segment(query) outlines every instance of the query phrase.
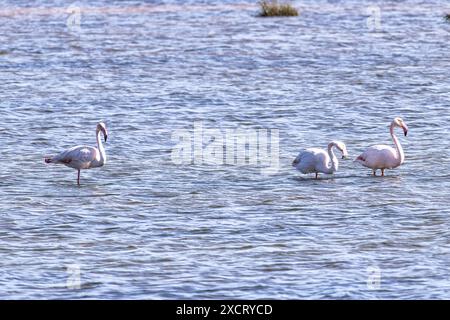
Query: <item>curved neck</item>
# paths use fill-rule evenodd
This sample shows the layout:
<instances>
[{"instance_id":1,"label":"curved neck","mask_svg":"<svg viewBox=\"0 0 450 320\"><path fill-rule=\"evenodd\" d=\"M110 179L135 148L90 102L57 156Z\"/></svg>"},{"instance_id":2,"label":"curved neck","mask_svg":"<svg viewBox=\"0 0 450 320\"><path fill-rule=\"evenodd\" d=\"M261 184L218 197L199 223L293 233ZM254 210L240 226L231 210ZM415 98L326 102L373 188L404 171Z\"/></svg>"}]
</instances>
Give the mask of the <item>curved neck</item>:
<instances>
[{"instance_id":1,"label":"curved neck","mask_svg":"<svg viewBox=\"0 0 450 320\"><path fill-rule=\"evenodd\" d=\"M397 137L394 133L394 129L395 125L393 124L391 124L390 129L390 133L394 142L395 146L397 150L397 157L399 161L400 165L401 164L403 163L405 158L403 150L401 145L400 142Z\"/></svg>"},{"instance_id":2,"label":"curved neck","mask_svg":"<svg viewBox=\"0 0 450 320\"><path fill-rule=\"evenodd\" d=\"M101 131L97 129L96 134L97 146L100 153L100 160L102 163L105 162L106 158L105 150L103 146L103 144L101 140Z\"/></svg>"},{"instance_id":3,"label":"curved neck","mask_svg":"<svg viewBox=\"0 0 450 320\"><path fill-rule=\"evenodd\" d=\"M328 147L328 153L330 157L331 161L331 165L329 168L327 163L327 173L331 173L330 174L338 170L338 166L339 166L337 157L335 155L333 151L334 144L330 144Z\"/></svg>"}]
</instances>

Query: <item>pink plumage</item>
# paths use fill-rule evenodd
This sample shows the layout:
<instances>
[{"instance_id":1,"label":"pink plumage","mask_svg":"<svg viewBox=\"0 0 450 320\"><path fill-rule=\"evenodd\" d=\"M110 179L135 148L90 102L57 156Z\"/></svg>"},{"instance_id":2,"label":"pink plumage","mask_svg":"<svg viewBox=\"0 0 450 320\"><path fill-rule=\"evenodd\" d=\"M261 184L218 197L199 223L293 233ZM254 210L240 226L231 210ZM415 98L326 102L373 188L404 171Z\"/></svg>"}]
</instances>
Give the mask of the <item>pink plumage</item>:
<instances>
[{"instance_id":1,"label":"pink plumage","mask_svg":"<svg viewBox=\"0 0 450 320\"><path fill-rule=\"evenodd\" d=\"M100 136L101 132L104 136L105 142L107 141L107 130L104 122L97 123L96 131L97 147L87 146L76 146L66 150L55 156L51 157L45 157L44 159L45 163L63 164L69 167L76 169L78 172L77 184L80 185L80 169L89 169L103 166L106 162L106 154Z\"/></svg>"},{"instance_id":2,"label":"pink plumage","mask_svg":"<svg viewBox=\"0 0 450 320\"><path fill-rule=\"evenodd\" d=\"M402 146L401 146L400 142L394 133L394 128L399 127L403 129L405 137L408 131L408 127L404 121L400 118L395 118L392 122L390 128L390 133L394 142L395 148L385 145L375 145L368 148L360 155L355 159L355 161L366 167L373 169L373 175L376 175L376 171L380 169L382 173L383 177L385 169L391 169L395 168L399 166L403 163L405 158Z\"/></svg>"}]
</instances>

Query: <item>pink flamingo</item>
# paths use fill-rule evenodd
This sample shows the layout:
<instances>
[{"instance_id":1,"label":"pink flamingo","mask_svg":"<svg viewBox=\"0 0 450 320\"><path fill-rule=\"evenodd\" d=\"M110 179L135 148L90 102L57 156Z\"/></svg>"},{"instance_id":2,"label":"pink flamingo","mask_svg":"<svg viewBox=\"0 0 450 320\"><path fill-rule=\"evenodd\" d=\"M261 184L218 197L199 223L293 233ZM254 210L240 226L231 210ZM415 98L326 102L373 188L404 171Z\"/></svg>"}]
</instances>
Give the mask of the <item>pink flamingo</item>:
<instances>
[{"instance_id":1,"label":"pink flamingo","mask_svg":"<svg viewBox=\"0 0 450 320\"><path fill-rule=\"evenodd\" d=\"M45 157L45 163L63 164L67 166L78 170L77 184L80 185L80 173L81 169L89 169L103 166L106 162L106 154L100 136L101 132L104 136L104 140L106 143L108 134L106 127L103 122L99 122L96 129L97 147L87 146L76 146L66 150L55 156L51 157Z\"/></svg>"},{"instance_id":2,"label":"pink flamingo","mask_svg":"<svg viewBox=\"0 0 450 320\"><path fill-rule=\"evenodd\" d=\"M401 118L397 117L392 122L390 126L390 133L394 142L395 149L390 146L384 145L375 145L368 148L359 156L354 160L357 162L373 170L373 175L376 176L376 171L380 168L383 177L385 169L391 169L395 168L399 166L404 162L405 156L401 145L398 139L394 133L394 128L399 127L403 129L405 137L408 132L408 127L404 121Z\"/></svg>"},{"instance_id":3,"label":"pink flamingo","mask_svg":"<svg viewBox=\"0 0 450 320\"><path fill-rule=\"evenodd\" d=\"M339 165L338 160L333 151L333 147L337 148L342 154L342 160L348 157L347 149L344 143L340 141L333 141L328 144L327 151L317 148L311 148L301 151L294 160L292 164L293 167L305 174L311 173L315 173L315 178L318 179L318 173L332 174L337 171Z\"/></svg>"}]
</instances>

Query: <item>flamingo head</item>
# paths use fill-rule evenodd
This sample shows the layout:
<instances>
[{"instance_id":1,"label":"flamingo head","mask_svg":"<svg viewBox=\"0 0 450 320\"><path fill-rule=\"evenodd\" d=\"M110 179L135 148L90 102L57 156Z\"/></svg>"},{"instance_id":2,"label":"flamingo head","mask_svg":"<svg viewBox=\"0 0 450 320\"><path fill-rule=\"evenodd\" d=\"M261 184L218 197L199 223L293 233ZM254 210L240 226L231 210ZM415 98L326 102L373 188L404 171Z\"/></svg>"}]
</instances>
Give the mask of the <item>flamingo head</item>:
<instances>
[{"instance_id":1,"label":"flamingo head","mask_svg":"<svg viewBox=\"0 0 450 320\"><path fill-rule=\"evenodd\" d=\"M407 136L408 131L408 127L402 118L398 117L393 120L393 124L398 127L402 128L404 132L404 135Z\"/></svg>"},{"instance_id":2,"label":"flamingo head","mask_svg":"<svg viewBox=\"0 0 450 320\"><path fill-rule=\"evenodd\" d=\"M332 146L334 145L340 152L341 150L342 155L342 159L346 159L348 158L348 154L346 146L342 141L334 141L328 146Z\"/></svg>"},{"instance_id":3,"label":"flamingo head","mask_svg":"<svg viewBox=\"0 0 450 320\"><path fill-rule=\"evenodd\" d=\"M105 142L107 141L108 133L105 123L102 121L100 121L97 125L97 133L100 132L102 132L104 136L104 140Z\"/></svg>"},{"instance_id":4,"label":"flamingo head","mask_svg":"<svg viewBox=\"0 0 450 320\"><path fill-rule=\"evenodd\" d=\"M292 166L295 167L300 163L300 156L297 156L292 163Z\"/></svg>"}]
</instances>

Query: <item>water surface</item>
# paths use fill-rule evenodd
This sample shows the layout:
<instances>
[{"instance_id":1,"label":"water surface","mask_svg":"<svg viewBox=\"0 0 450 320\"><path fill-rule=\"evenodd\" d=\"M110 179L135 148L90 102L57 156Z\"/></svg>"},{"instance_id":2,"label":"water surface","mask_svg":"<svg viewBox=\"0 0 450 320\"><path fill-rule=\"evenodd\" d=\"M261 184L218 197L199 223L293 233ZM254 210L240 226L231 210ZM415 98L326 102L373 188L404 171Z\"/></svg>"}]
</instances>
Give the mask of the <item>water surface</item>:
<instances>
[{"instance_id":1,"label":"water surface","mask_svg":"<svg viewBox=\"0 0 450 320\"><path fill-rule=\"evenodd\" d=\"M167 299L241 298L397 299L450 298L449 166L450 26L442 17L450 8L446 0L380 1L381 25L367 24L369 1L296 1L301 13L299 17L264 19L256 17L258 9L252 1L218 1L213 4L202 1L76 1L81 8L80 29L66 25L70 15L65 1L7 1L0 4L0 166L0 298L5 299ZM176 142L171 139L176 129L192 130L195 122L200 120L205 128L228 129L279 129L280 166L277 174L263 175L259 166L207 165L176 165L170 158ZM341 161L339 173L317 180L294 171L290 164L300 148L323 147L334 138L345 141L352 159L373 143L391 143L388 127L394 116L402 116L410 128L409 136L400 138L406 153L406 163L383 178L370 176L370 170L348 161ZM95 144L95 122L106 120L110 133L106 148L109 163L103 168L82 172L82 186L76 186L76 172L69 168L44 165L43 156L77 144ZM68 288L67 264L80 267L81 289ZM368 286L369 267L380 271L380 286Z\"/></svg>"}]
</instances>

